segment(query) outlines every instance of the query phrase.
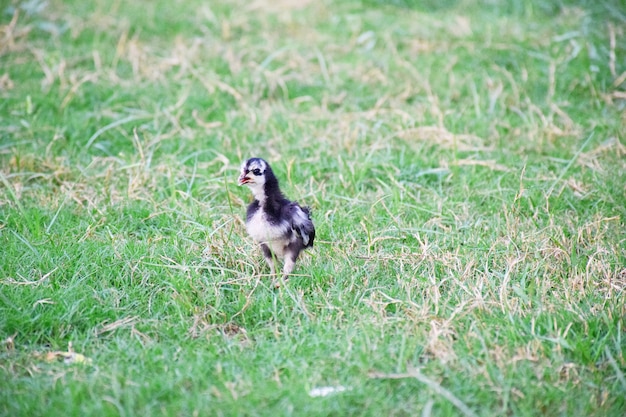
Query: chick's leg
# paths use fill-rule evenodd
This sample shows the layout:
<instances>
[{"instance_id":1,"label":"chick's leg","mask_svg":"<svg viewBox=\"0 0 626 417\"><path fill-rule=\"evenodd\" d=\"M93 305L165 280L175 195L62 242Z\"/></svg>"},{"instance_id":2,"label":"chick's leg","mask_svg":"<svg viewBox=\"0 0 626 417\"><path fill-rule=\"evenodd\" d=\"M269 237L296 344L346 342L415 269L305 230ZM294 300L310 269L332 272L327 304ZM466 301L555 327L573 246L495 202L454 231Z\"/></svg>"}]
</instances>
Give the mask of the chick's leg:
<instances>
[{"instance_id":1,"label":"chick's leg","mask_svg":"<svg viewBox=\"0 0 626 417\"><path fill-rule=\"evenodd\" d=\"M274 257L272 252L267 244L261 244L262 251L265 259L270 268L270 273L272 276L275 275L275 268Z\"/></svg>"},{"instance_id":2,"label":"chick's leg","mask_svg":"<svg viewBox=\"0 0 626 417\"><path fill-rule=\"evenodd\" d=\"M288 256L285 259L284 263L283 272L283 279L286 280L293 270L295 266L295 259L292 259L292 257Z\"/></svg>"},{"instance_id":3,"label":"chick's leg","mask_svg":"<svg viewBox=\"0 0 626 417\"><path fill-rule=\"evenodd\" d=\"M281 278L276 278L273 282L274 288L280 288L281 284L285 282L289 279L289 275L293 270L295 266L295 258L293 258L288 254L284 260L283 273Z\"/></svg>"},{"instance_id":4,"label":"chick's leg","mask_svg":"<svg viewBox=\"0 0 626 417\"><path fill-rule=\"evenodd\" d=\"M287 281L295 266L296 261L300 252L299 248L290 248L285 254L282 279L283 282ZM280 284L276 284L277 288Z\"/></svg>"}]
</instances>

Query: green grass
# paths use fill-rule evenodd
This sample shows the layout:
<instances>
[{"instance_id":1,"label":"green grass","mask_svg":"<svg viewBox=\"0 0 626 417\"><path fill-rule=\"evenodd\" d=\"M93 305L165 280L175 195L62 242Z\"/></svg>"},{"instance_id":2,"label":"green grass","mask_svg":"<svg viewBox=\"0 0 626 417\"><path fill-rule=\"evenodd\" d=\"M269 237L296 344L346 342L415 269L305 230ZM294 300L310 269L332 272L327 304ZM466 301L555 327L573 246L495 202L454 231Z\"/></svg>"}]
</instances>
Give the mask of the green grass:
<instances>
[{"instance_id":1,"label":"green grass","mask_svg":"<svg viewBox=\"0 0 626 417\"><path fill-rule=\"evenodd\" d=\"M0 416L78 415L319 415L412 416L416 415L619 416L626 414L626 127L626 10L619 0L297 1L11 1L0 6L0 344ZM318 239L315 248L302 257L289 284L274 291L261 255L247 236L242 222L250 191L235 186L240 162L251 155L269 159L287 195L313 207ZM64 363L49 356L71 350L87 357L88 363ZM346 387L326 397L310 397L313 387Z\"/></svg>"}]
</instances>

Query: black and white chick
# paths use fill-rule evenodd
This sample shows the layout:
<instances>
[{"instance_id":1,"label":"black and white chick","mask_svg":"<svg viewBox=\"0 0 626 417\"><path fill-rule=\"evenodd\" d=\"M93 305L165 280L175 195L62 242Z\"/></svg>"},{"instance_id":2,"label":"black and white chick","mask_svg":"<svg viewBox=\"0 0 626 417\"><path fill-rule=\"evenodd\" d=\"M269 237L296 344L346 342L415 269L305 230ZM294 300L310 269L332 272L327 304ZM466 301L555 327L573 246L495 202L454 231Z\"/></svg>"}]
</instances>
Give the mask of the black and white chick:
<instances>
[{"instance_id":1,"label":"black and white chick","mask_svg":"<svg viewBox=\"0 0 626 417\"><path fill-rule=\"evenodd\" d=\"M315 230L311 217L310 208L301 206L297 202L293 202L287 199L280 190L278 181L269 164L261 158L250 158L241 165L241 173L238 180L239 185L246 185L252 192L255 200L247 207L246 229L250 236L261 246L264 257L270 268L271 274L274 275L276 270L274 262L276 258L284 260L283 273L283 280L287 280L293 270L297 259L301 251L314 245Z\"/></svg>"}]
</instances>

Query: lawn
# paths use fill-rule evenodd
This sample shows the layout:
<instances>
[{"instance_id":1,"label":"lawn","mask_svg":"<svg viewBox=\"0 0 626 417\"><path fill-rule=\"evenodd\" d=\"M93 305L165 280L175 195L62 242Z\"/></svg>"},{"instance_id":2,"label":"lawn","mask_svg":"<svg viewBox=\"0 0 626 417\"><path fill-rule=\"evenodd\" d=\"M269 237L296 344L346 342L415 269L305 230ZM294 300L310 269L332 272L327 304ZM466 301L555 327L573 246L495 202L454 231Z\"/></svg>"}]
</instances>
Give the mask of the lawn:
<instances>
[{"instance_id":1,"label":"lawn","mask_svg":"<svg viewBox=\"0 0 626 417\"><path fill-rule=\"evenodd\" d=\"M624 416L626 412L626 8L621 0L342 0L157 0L149 1L7 0L0 9L0 416L495 416ZM287 196L312 207L317 234L314 248L301 256L290 282L275 290L260 251L246 234L243 217L252 194L236 184L240 162L255 155L269 160Z\"/></svg>"}]
</instances>

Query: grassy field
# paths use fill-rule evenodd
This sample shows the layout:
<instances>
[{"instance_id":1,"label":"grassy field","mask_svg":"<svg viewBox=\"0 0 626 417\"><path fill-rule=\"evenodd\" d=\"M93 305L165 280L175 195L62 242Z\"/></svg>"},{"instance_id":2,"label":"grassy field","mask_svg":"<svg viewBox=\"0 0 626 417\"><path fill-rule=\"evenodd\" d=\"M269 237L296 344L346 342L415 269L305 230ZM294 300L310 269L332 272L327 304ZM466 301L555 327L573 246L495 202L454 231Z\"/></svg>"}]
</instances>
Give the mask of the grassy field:
<instances>
[{"instance_id":1,"label":"grassy field","mask_svg":"<svg viewBox=\"0 0 626 417\"><path fill-rule=\"evenodd\" d=\"M626 14L622 0L395 0L150 1L5 0L0 6L0 415L5 416L420 416L624 416L626 412ZM319 240L301 259L289 284L274 290L261 254L246 235L243 219L250 192L236 185L240 162L254 155L270 161L287 196L312 207Z\"/></svg>"}]
</instances>

